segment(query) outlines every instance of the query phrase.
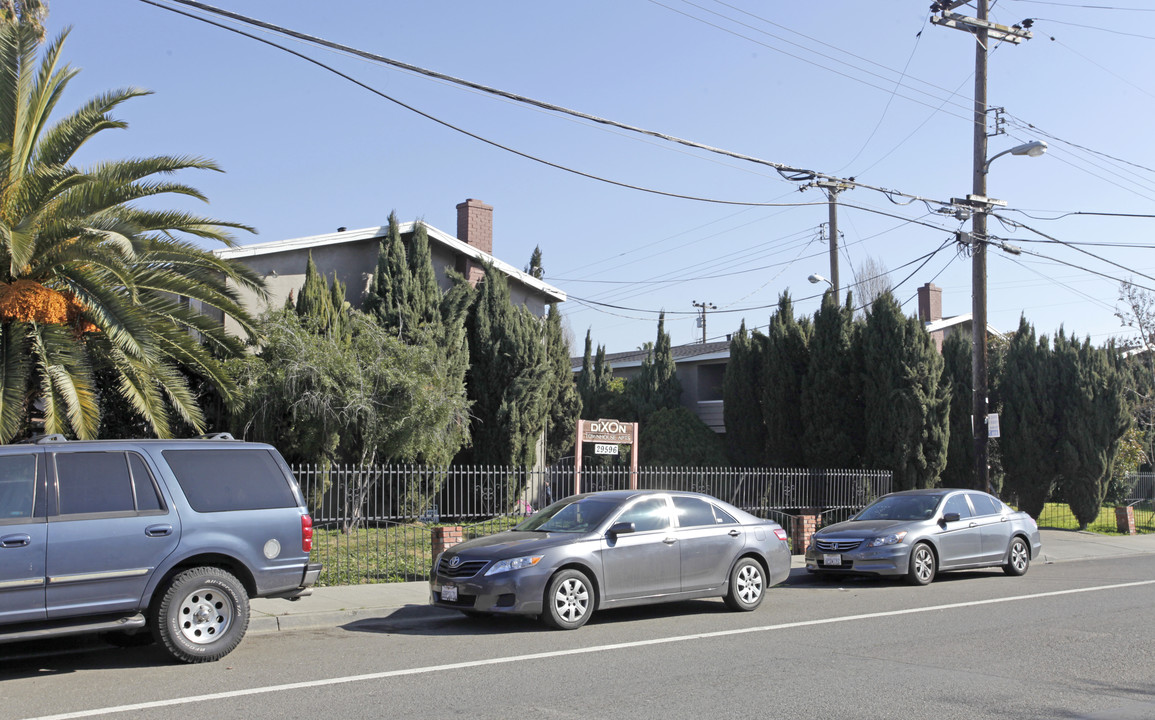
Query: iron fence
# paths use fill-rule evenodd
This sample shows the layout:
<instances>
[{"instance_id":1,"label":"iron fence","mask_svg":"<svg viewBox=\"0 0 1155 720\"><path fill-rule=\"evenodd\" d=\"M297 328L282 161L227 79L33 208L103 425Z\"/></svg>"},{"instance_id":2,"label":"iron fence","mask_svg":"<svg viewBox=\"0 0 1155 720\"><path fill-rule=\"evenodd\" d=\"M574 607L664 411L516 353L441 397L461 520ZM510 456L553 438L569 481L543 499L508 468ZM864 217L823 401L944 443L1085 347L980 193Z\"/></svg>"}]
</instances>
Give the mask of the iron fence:
<instances>
[{"instance_id":1,"label":"iron fence","mask_svg":"<svg viewBox=\"0 0 1155 720\"><path fill-rule=\"evenodd\" d=\"M1111 534L1122 532L1118 514L1128 508L1138 533L1155 532L1155 473L1131 473L1120 479L1112 480L1108 487L1106 500L1097 517L1085 529L1092 532ZM1039 527L1059 529L1078 529L1078 523L1069 507L1059 492L1045 504L1038 520ZM1116 508L1125 508L1121 512Z\"/></svg>"},{"instance_id":2,"label":"iron fence","mask_svg":"<svg viewBox=\"0 0 1155 720\"><path fill-rule=\"evenodd\" d=\"M426 580L433 559L430 528L437 525L462 525L470 538L507 529L540 507L580 491L630 488L632 479L637 488L694 491L713 495L760 517L773 518L787 527L791 516L805 511L832 522L845 517L891 489L891 473L884 471L739 468L641 468L633 479L628 468L599 467L583 469L579 477L573 467L556 467L543 470L493 466L432 467L411 465L367 466L296 465L293 469L311 510L315 528L313 560L325 564L321 585Z\"/></svg>"}]
</instances>

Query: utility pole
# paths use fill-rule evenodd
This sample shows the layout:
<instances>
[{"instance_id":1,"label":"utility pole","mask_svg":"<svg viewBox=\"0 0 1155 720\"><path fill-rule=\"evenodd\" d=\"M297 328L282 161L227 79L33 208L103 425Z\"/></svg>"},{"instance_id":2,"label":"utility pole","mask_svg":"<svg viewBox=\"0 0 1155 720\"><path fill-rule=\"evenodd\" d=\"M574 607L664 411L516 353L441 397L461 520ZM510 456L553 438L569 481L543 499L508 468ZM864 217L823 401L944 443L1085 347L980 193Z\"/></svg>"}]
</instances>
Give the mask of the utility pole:
<instances>
[{"instance_id":1,"label":"utility pole","mask_svg":"<svg viewBox=\"0 0 1155 720\"><path fill-rule=\"evenodd\" d=\"M835 298L839 299L840 293L838 247L839 235L837 209L837 195L842 191L852 189L853 185L841 182L823 180L812 183L813 186L823 189L826 193L828 200L828 212L830 233L829 238L829 250L830 282Z\"/></svg>"},{"instance_id":2,"label":"utility pole","mask_svg":"<svg viewBox=\"0 0 1155 720\"><path fill-rule=\"evenodd\" d=\"M932 23L975 34L976 44L974 110L973 193L967 200L973 208L971 245L972 257L972 335L973 345L972 368L973 398L972 412L975 484L978 489L990 492L989 464L988 393L987 298L986 276L987 214L992 203L987 197L987 58L991 39L1018 44L1032 36L1031 32L1022 28L999 25L988 21L988 0L977 0L977 18L966 17L952 12L968 0L938 0L931 6L932 12L941 13L930 18Z\"/></svg>"},{"instance_id":3,"label":"utility pole","mask_svg":"<svg viewBox=\"0 0 1155 720\"><path fill-rule=\"evenodd\" d=\"M700 310L700 315L698 319L698 323L702 330L702 339L701 341L704 345L707 341L707 331L706 314L708 309L713 310L717 309L716 305L706 302L699 303L695 301L692 301L692 305Z\"/></svg>"}]
</instances>

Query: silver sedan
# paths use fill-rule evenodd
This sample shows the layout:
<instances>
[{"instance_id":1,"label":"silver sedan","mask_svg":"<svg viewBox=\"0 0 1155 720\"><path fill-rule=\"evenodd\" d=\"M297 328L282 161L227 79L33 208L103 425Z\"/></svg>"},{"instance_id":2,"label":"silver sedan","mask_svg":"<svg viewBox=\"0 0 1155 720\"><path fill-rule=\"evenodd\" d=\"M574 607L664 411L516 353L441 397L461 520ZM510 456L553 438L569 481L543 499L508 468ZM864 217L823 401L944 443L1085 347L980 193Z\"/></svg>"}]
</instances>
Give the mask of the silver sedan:
<instances>
[{"instance_id":1,"label":"silver sedan","mask_svg":"<svg viewBox=\"0 0 1155 720\"><path fill-rule=\"evenodd\" d=\"M867 574L904 576L914 585L927 585L941 571L1000 566L1008 575L1024 575L1041 549L1040 535L1035 521L1026 513L1012 509L993 496L980 491L956 489L928 489L893 493L880 498L847 521L828 526L816 532L806 552L806 567L809 572L821 574Z\"/></svg>"},{"instance_id":2,"label":"silver sedan","mask_svg":"<svg viewBox=\"0 0 1155 720\"><path fill-rule=\"evenodd\" d=\"M501 614L539 616L546 625L561 629L577 629L597 609L720 596L734 610L751 611L761 604L765 590L789 577L790 555L784 528L709 496L697 493L656 491L612 491L572 496L546 507L511 530L460 543L436 557L430 583L431 604L456 609L468 615Z\"/></svg>"}]
</instances>

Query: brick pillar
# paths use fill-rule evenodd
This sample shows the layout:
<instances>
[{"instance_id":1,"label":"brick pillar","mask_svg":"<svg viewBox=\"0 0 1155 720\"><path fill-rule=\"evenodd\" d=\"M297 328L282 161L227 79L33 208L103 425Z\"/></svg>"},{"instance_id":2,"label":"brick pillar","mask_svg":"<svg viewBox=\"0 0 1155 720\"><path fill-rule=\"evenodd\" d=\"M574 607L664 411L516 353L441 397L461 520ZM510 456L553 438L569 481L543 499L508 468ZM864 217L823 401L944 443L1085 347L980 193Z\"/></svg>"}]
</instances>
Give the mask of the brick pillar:
<instances>
[{"instance_id":1,"label":"brick pillar","mask_svg":"<svg viewBox=\"0 0 1155 720\"><path fill-rule=\"evenodd\" d=\"M434 558L446 550L464 541L462 526L445 526L432 528L432 553Z\"/></svg>"},{"instance_id":2,"label":"brick pillar","mask_svg":"<svg viewBox=\"0 0 1155 720\"><path fill-rule=\"evenodd\" d=\"M790 530L792 554L804 554L810 542L813 535L816 531L821 511L817 508L808 508L800 510L799 515L793 516Z\"/></svg>"},{"instance_id":3,"label":"brick pillar","mask_svg":"<svg viewBox=\"0 0 1155 720\"><path fill-rule=\"evenodd\" d=\"M1117 530L1121 533L1132 535L1137 534L1137 531L1134 514L1134 508L1131 506L1117 506L1115 510L1117 525Z\"/></svg>"}]
</instances>

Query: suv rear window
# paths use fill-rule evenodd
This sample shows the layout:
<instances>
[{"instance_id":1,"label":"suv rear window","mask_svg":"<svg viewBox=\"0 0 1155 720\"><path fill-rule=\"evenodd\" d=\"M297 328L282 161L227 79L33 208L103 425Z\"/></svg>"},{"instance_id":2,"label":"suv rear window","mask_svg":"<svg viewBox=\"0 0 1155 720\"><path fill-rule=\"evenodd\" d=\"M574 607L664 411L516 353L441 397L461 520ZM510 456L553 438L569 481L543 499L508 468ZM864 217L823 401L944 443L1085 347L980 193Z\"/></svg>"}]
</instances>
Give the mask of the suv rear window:
<instances>
[{"instance_id":1,"label":"suv rear window","mask_svg":"<svg viewBox=\"0 0 1155 720\"><path fill-rule=\"evenodd\" d=\"M297 502L284 473L268 451L259 449L247 450L164 450L163 454L193 510L203 513L297 507Z\"/></svg>"}]
</instances>

